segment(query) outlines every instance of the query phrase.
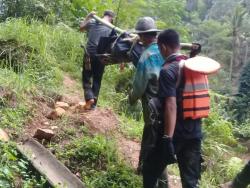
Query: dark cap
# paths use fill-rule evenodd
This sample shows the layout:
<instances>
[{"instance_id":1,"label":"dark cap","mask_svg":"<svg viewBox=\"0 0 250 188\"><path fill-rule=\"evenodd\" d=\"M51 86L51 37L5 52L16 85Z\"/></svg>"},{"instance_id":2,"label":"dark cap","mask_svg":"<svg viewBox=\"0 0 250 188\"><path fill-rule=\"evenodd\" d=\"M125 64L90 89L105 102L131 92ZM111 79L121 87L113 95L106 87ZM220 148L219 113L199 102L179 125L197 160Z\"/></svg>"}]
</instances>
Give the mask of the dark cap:
<instances>
[{"instance_id":1,"label":"dark cap","mask_svg":"<svg viewBox=\"0 0 250 188\"><path fill-rule=\"evenodd\" d=\"M106 10L106 12L105 10L103 16L106 16L115 17L115 13L114 12L110 10Z\"/></svg>"}]
</instances>

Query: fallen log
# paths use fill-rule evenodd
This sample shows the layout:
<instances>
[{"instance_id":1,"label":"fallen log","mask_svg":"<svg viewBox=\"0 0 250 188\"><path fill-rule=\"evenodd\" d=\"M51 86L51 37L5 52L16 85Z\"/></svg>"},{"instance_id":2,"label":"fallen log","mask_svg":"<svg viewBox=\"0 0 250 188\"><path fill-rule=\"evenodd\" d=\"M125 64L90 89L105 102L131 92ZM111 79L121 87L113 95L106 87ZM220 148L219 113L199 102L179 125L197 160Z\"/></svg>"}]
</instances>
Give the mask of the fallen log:
<instances>
[{"instance_id":1,"label":"fallen log","mask_svg":"<svg viewBox=\"0 0 250 188\"><path fill-rule=\"evenodd\" d=\"M42 145L38 142L32 138L28 138L28 139L17 145L17 148L21 154L25 156L38 171L41 174L45 177L52 186L62 188L86 188L83 184L75 175L71 173L69 169L65 167L62 163L57 160L54 155L50 152Z\"/></svg>"}]
</instances>

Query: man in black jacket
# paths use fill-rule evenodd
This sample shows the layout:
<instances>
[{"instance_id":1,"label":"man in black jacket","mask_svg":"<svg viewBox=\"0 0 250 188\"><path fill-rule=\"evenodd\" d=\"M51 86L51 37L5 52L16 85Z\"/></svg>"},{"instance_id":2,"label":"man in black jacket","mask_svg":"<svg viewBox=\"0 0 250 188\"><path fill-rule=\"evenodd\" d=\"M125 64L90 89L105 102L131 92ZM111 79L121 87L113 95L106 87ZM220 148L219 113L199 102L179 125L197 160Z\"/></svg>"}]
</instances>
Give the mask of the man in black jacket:
<instances>
[{"instance_id":1,"label":"man in black jacket","mask_svg":"<svg viewBox=\"0 0 250 188\"><path fill-rule=\"evenodd\" d=\"M179 63L183 56L179 54L180 45L178 33L175 30L169 29L160 33L158 37L158 45L162 55L165 59L165 63L160 73L159 82L159 90L158 94L161 101L162 101L163 107L164 134L162 138L162 147L164 159L173 160L175 153L176 155L178 164L183 188L197 188L199 180L201 176L201 141L202 137L201 124L201 119L183 119L182 98L182 93L184 82L183 78L179 81L180 68ZM165 165L161 168L164 169Z\"/></svg>"},{"instance_id":2,"label":"man in black jacket","mask_svg":"<svg viewBox=\"0 0 250 188\"><path fill-rule=\"evenodd\" d=\"M87 33L88 39L86 49L87 51L85 55L85 59L82 72L82 81L84 90L84 94L86 103L85 108L87 110L94 109L97 103L97 101L101 85L101 83L105 65L101 63L97 56L96 57L98 44L101 37L108 37L111 35L112 29L98 22L94 19L93 20L93 15L95 15L95 12L91 12L85 19L85 20L80 23L80 31L87 31ZM108 22L112 23L115 16L115 15L112 11L108 10L104 12L103 19L104 20ZM91 82L91 78L93 79L92 84Z\"/></svg>"}]
</instances>

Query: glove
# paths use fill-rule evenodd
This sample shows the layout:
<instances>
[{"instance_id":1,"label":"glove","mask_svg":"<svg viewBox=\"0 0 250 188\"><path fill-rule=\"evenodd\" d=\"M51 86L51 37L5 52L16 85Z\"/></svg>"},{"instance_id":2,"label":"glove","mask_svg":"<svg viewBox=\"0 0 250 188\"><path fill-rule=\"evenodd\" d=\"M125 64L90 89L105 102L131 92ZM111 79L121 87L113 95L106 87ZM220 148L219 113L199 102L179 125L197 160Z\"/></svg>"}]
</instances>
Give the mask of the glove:
<instances>
[{"instance_id":1,"label":"glove","mask_svg":"<svg viewBox=\"0 0 250 188\"><path fill-rule=\"evenodd\" d=\"M110 56L106 54L102 54L102 55L98 57L100 61L103 65L108 65L110 61Z\"/></svg>"},{"instance_id":2,"label":"glove","mask_svg":"<svg viewBox=\"0 0 250 188\"><path fill-rule=\"evenodd\" d=\"M175 163L177 161L176 158L174 150L174 147L172 142L172 138L164 136L162 138L162 143L163 157L166 164L167 165Z\"/></svg>"},{"instance_id":3,"label":"glove","mask_svg":"<svg viewBox=\"0 0 250 188\"><path fill-rule=\"evenodd\" d=\"M197 55L201 52L201 45L198 43L192 43L192 49L191 47L190 57L195 57Z\"/></svg>"}]
</instances>

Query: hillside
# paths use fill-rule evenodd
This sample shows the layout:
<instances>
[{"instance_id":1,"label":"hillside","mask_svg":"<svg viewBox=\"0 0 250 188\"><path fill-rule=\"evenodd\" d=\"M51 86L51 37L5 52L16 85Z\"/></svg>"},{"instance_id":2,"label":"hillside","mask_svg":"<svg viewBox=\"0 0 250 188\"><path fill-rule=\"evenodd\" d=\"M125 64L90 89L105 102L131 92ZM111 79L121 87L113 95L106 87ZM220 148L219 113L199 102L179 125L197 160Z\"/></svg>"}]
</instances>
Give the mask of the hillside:
<instances>
[{"instance_id":1,"label":"hillside","mask_svg":"<svg viewBox=\"0 0 250 188\"><path fill-rule=\"evenodd\" d=\"M25 2L22 11L7 1L0 8L7 12L0 15L0 74L0 128L6 131L10 138L10 142L0 142L0 153L2 157L0 164L0 188L17 187L34 188L51 187L46 179L33 168L31 164L17 151L16 144L29 136L33 136L39 128L52 130L55 134L50 141L40 140L43 145L89 188L137 188L142 187L142 177L136 173L143 126L141 102L131 107L127 102L127 95L130 90L135 70L132 66L126 65L124 71L120 71L119 65L111 65L106 67L100 94L99 105L95 111L81 111L81 104L84 100L81 82L81 73L83 54L82 44L86 44L86 35L77 31L79 18L87 13L80 8L84 7L88 10L96 9L100 12L110 7L116 10L120 6L119 18L116 24L125 28L132 28L137 18L143 15L154 15L160 28L172 27L177 29L181 35L183 42L198 41L203 45L203 54L217 60L223 65L219 75L210 78L212 107L210 117L203 121L204 140L202 146L203 161L200 188L215 188L233 178L250 158L249 152L250 144L249 113L248 70L249 66L248 31L249 5L247 0L244 5L230 1L226 4L219 0L214 0L210 7L209 1L174 1L170 0L155 2L140 0L133 4L128 1L107 1L104 5L98 1L86 3L85 1L72 1L72 4L61 1L56 5L49 1L34 2L30 0ZM178 168L177 165L172 165L168 168L171 188L181 188ZM66 102L69 106L60 118L49 118L49 114L54 110L57 102ZM222 7L226 9L233 8L236 4L242 7L234 11L234 17L242 18L242 22L232 25L229 21L232 17L230 13L222 15L218 9ZM244 57L244 63L239 65L237 57ZM242 47L239 52L230 46ZM234 28L236 32L236 36L231 36ZM243 70L241 78L238 70ZM4 8L11 5L8 11ZM165 10L169 10L168 14L164 14ZM128 18L127 14L133 15Z\"/></svg>"}]
</instances>

